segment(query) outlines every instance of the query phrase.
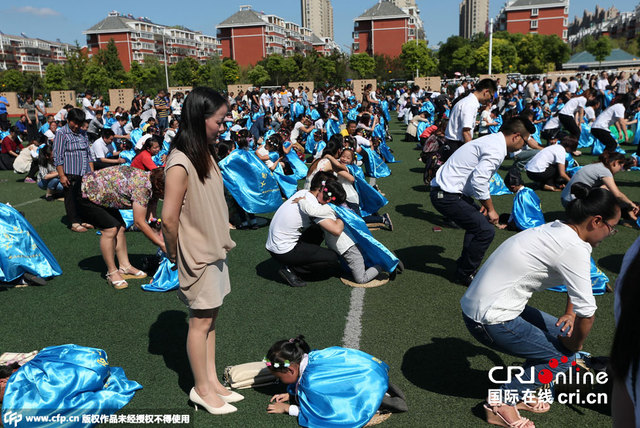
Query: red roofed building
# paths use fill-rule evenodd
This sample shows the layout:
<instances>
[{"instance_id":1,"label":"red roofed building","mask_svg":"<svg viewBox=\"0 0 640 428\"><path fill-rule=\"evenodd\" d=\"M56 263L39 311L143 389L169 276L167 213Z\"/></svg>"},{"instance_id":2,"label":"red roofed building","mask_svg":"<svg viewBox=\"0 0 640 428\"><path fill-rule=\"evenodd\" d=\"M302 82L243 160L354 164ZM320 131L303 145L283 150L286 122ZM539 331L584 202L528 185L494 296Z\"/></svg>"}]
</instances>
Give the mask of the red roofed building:
<instances>
[{"instance_id":1,"label":"red roofed building","mask_svg":"<svg viewBox=\"0 0 640 428\"><path fill-rule=\"evenodd\" d=\"M568 37L568 30L569 0L510 0L501 11L497 21L497 30L512 33L535 33L545 35L556 35L566 41Z\"/></svg>"},{"instance_id":2,"label":"red roofed building","mask_svg":"<svg viewBox=\"0 0 640 428\"><path fill-rule=\"evenodd\" d=\"M388 0L382 0L355 19L353 37L352 53L367 53L371 55L387 55L391 57L396 57L400 55L402 46L405 42L422 37L421 19L417 16L417 9L410 9L411 14L415 11L414 17Z\"/></svg>"}]
</instances>

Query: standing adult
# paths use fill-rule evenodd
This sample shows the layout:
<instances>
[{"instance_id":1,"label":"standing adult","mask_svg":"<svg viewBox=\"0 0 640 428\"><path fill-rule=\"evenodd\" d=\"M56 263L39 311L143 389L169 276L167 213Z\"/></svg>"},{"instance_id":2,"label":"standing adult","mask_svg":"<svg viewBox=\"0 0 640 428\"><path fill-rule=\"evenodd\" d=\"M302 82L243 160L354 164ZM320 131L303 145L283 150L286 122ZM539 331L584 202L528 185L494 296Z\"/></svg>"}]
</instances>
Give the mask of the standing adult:
<instances>
[{"instance_id":1,"label":"standing adult","mask_svg":"<svg viewBox=\"0 0 640 428\"><path fill-rule=\"evenodd\" d=\"M449 150L444 150L443 157L445 160L462 145L472 140L478 109L481 105L491 100L497 90L497 84L491 79L482 79L476 86L474 92L459 100L451 110L450 117L445 133L445 143Z\"/></svg>"},{"instance_id":2,"label":"standing adult","mask_svg":"<svg viewBox=\"0 0 640 428\"><path fill-rule=\"evenodd\" d=\"M500 132L482 137L464 145L449 158L438 170L435 177L432 181L430 198L435 208L447 218L466 230L462 253L458 260L455 280L467 286L471 283L484 255L495 235L495 226L499 217L493 205L489 189L490 179L501 164L508 152L513 152L521 148L535 129L534 125L526 119L516 117L505 122ZM482 204L479 209L472 199L476 199Z\"/></svg>"},{"instance_id":3,"label":"standing adult","mask_svg":"<svg viewBox=\"0 0 640 428\"><path fill-rule=\"evenodd\" d=\"M64 199L67 218L71 225L71 230L75 232L86 232L88 228L94 227L87 223L82 223L78 211L77 202L81 196L82 177L94 169L95 158L91 150L86 133L81 132L80 128L85 121L85 115L82 110L75 108L70 110L67 116L67 124L56 132L54 143L54 164L58 172L60 181L64 188Z\"/></svg>"},{"instance_id":4,"label":"standing adult","mask_svg":"<svg viewBox=\"0 0 640 428\"><path fill-rule=\"evenodd\" d=\"M31 95L27 95L23 106L24 110L24 114L26 118L26 129L28 141L38 140L38 127L39 129L37 114L37 110L35 104Z\"/></svg>"},{"instance_id":5,"label":"standing adult","mask_svg":"<svg viewBox=\"0 0 640 428\"><path fill-rule=\"evenodd\" d=\"M36 99L34 103L39 124L43 124L46 123L46 106L43 95L44 94L38 93Z\"/></svg>"},{"instance_id":6,"label":"standing adult","mask_svg":"<svg viewBox=\"0 0 640 428\"><path fill-rule=\"evenodd\" d=\"M156 112L156 117L158 121L158 126L162 131L168 127L168 119L170 108L166 98L165 97L166 95L164 90L160 90L157 95L153 101Z\"/></svg>"},{"instance_id":7,"label":"standing adult","mask_svg":"<svg viewBox=\"0 0 640 428\"><path fill-rule=\"evenodd\" d=\"M90 122L95 116L95 112L98 111L93 105L91 100L93 95L92 91L86 91L83 99L82 100L82 109L85 115L85 120Z\"/></svg>"},{"instance_id":8,"label":"standing adult","mask_svg":"<svg viewBox=\"0 0 640 428\"><path fill-rule=\"evenodd\" d=\"M612 135L609 129L611 125L615 125L623 141L627 140L627 122L625 118L625 112L630 106L634 99L634 94L626 94L626 95L615 98L609 107L599 114L592 126L591 131L593 136L605 145L605 150L612 152L616 151L618 143Z\"/></svg>"},{"instance_id":9,"label":"standing adult","mask_svg":"<svg viewBox=\"0 0 640 428\"><path fill-rule=\"evenodd\" d=\"M8 123L8 116L7 107L10 107L10 103L8 102L7 98L1 95L0 96L0 126L1 126Z\"/></svg>"},{"instance_id":10,"label":"standing adult","mask_svg":"<svg viewBox=\"0 0 640 428\"><path fill-rule=\"evenodd\" d=\"M226 260L228 251L235 247L229 233L229 219L221 173L217 165L214 144L219 134L225 130L224 121L228 108L225 98L211 88L197 87L187 96L182 111L182 122L167 159L165 195L162 214L162 225L168 258L173 262L177 262L180 287L177 295L189 308L189 329L187 337L187 352L195 383L189 394L190 401L214 414L232 413L238 409L228 403L243 400L242 395L226 390L218 379L215 362L216 336L215 322L224 298L230 291L229 275Z\"/></svg>"},{"instance_id":11,"label":"standing adult","mask_svg":"<svg viewBox=\"0 0 640 428\"><path fill-rule=\"evenodd\" d=\"M527 428L534 426L526 419L519 416L518 409L542 414L550 409L549 403L534 399L526 392L536 390L542 383L538 375L544 369L554 376L571 368L592 327L597 306L592 290L590 271L591 251L607 237L616 234L615 224L620 220L620 210L613 195L608 190L600 188L590 189L582 184L575 184L572 189L576 198L567 207L567 223L557 221L523 231L505 241L487 260L461 300L464 322L471 335L484 345L500 352L527 359L523 365L522 376L518 376L501 386L501 402L489 401L485 406L488 422L496 425ZM559 284L567 284L567 303L565 313L558 319L527 304L534 293ZM558 364L549 364L554 359Z\"/></svg>"},{"instance_id":12,"label":"standing adult","mask_svg":"<svg viewBox=\"0 0 640 428\"><path fill-rule=\"evenodd\" d=\"M558 113L558 117L561 123L570 134L576 138L580 137L581 130L580 126L583 122L584 112L587 102L591 101L596 98L596 91L592 89L588 89L580 96L576 96L571 98Z\"/></svg>"}]
</instances>

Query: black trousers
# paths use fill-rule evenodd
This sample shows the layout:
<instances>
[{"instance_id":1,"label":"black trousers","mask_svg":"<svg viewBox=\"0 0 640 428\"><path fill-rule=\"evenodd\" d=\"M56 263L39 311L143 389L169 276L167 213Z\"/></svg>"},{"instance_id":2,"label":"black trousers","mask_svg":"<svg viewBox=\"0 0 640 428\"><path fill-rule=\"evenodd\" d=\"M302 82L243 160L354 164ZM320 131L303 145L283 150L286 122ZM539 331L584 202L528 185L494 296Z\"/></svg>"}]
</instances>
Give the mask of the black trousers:
<instances>
[{"instance_id":1,"label":"black trousers","mask_svg":"<svg viewBox=\"0 0 640 428\"><path fill-rule=\"evenodd\" d=\"M81 191L82 177L77 175L66 175L70 182L69 186L64 188L63 192L65 209L69 223L72 224L82 222L78 212L78 202L81 198Z\"/></svg>"},{"instance_id":2,"label":"black trousers","mask_svg":"<svg viewBox=\"0 0 640 428\"><path fill-rule=\"evenodd\" d=\"M454 194L445 192L438 188L431 189L430 198L433 205L445 218L453 221L466 231L463 243L463 249L460 257L458 260L458 273L464 275L474 274L479 267L486 252L494 238L495 232L495 228L479 210L479 208L470 197L459 194Z\"/></svg>"},{"instance_id":3,"label":"black trousers","mask_svg":"<svg viewBox=\"0 0 640 428\"><path fill-rule=\"evenodd\" d=\"M611 134L609 130L607 130L596 128L592 128L591 131L592 135L596 138L603 144L605 145L605 150L611 153L615 152L617 148L617 142Z\"/></svg>"},{"instance_id":4,"label":"black trousers","mask_svg":"<svg viewBox=\"0 0 640 428\"><path fill-rule=\"evenodd\" d=\"M561 123L568 132L574 137L579 138L581 133L581 129L578 126L573 116L563 114L559 114L558 117Z\"/></svg>"},{"instance_id":5,"label":"black trousers","mask_svg":"<svg viewBox=\"0 0 640 428\"><path fill-rule=\"evenodd\" d=\"M451 155L464 144L464 141L459 141L455 140L445 139L444 145L440 148L441 154L441 159L442 163L446 162Z\"/></svg>"},{"instance_id":6,"label":"black trousers","mask_svg":"<svg viewBox=\"0 0 640 428\"><path fill-rule=\"evenodd\" d=\"M340 273L341 267L338 256L335 252L326 248L319 246L323 239L323 232L319 226L315 225L304 231L295 247L290 251L284 254L277 254L270 252L271 256L280 263L290 268L300 275L307 275L317 273Z\"/></svg>"},{"instance_id":7,"label":"black trousers","mask_svg":"<svg viewBox=\"0 0 640 428\"><path fill-rule=\"evenodd\" d=\"M549 165L545 171L541 172L535 172L527 171L527 176L533 181L542 185L548 185L552 186L557 187L566 182L559 175L558 164L554 163Z\"/></svg>"}]
</instances>

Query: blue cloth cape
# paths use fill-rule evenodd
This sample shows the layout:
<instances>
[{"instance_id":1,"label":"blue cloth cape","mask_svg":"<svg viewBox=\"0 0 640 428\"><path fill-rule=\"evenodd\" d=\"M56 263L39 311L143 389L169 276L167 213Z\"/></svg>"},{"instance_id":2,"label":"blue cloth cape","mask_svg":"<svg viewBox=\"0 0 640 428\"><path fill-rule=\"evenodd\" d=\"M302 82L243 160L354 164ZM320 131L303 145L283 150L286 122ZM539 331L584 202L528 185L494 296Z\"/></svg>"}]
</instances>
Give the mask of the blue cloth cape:
<instances>
[{"instance_id":1,"label":"blue cloth cape","mask_svg":"<svg viewBox=\"0 0 640 428\"><path fill-rule=\"evenodd\" d=\"M170 148L170 143L166 141L163 141L161 149L156 155L152 157L153 162L158 166L162 166L165 164L162 160L162 156L164 156L168 155Z\"/></svg>"},{"instance_id":2,"label":"blue cloth cape","mask_svg":"<svg viewBox=\"0 0 640 428\"><path fill-rule=\"evenodd\" d=\"M493 196L512 194L512 192L508 189L501 176L497 172L491 177L489 185L490 193Z\"/></svg>"},{"instance_id":3,"label":"blue cloth cape","mask_svg":"<svg viewBox=\"0 0 640 428\"><path fill-rule=\"evenodd\" d=\"M243 210L248 213L259 214L274 212L283 203L276 177L257 156L252 152L244 150L234 150L219 163L225 186Z\"/></svg>"},{"instance_id":4,"label":"blue cloth cape","mask_svg":"<svg viewBox=\"0 0 640 428\"><path fill-rule=\"evenodd\" d=\"M25 273L30 273L42 278L62 275L62 269L43 241L28 221L13 207L0 203L0 282L10 282L21 277Z\"/></svg>"},{"instance_id":5,"label":"blue cloth cape","mask_svg":"<svg viewBox=\"0 0 640 428\"><path fill-rule=\"evenodd\" d=\"M305 179L308 172L308 168L304 162L298 158L296 151L292 149L289 153L286 154L286 160L290 165L293 171L293 176L296 180ZM291 146L291 142L287 141L283 143L283 147L287 148Z\"/></svg>"},{"instance_id":6,"label":"blue cloth cape","mask_svg":"<svg viewBox=\"0 0 640 428\"><path fill-rule=\"evenodd\" d=\"M498 124L496 125L492 125L488 127L489 131L489 133L494 134L499 132L501 127L503 123L503 119L501 115L497 115L497 116L494 121Z\"/></svg>"},{"instance_id":7,"label":"blue cloth cape","mask_svg":"<svg viewBox=\"0 0 640 428\"><path fill-rule=\"evenodd\" d=\"M595 138L591 133L591 126L585 123L581 124L581 132L578 145L579 148L585 148L593 146Z\"/></svg>"},{"instance_id":8,"label":"blue cloth cape","mask_svg":"<svg viewBox=\"0 0 640 428\"><path fill-rule=\"evenodd\" d=\"M591 269L590 271L593 295L601 295L606 293L606 286L609 282L609 278L597 267L592 257L591 260ZM559 285L561 286L552 287L547 290L558 292L566 292L567 290L565 285Z\"/></svg>"},{"instance_id":9,"label":"blue cloth cape","mask_svg":"<svg viewBox=\"0 0 640 428\"><path fill-rule=\"evenodd\" d=\"M338 206L330 204L337 216L343 220L345 226L344 231L358 246L362 253L366 266L371 267L377 265L381 266L385 271L390 272L395 270L399 262L396 256L392 253L382 244L373 237L366 224L362 218L346 206Z\"/></svg>"},{"instance_id":10,"label":"blue cloth cape","mask_svg":"<svg viewBox=\"0 0 640 428\"><path fill-rule=\"evenodd\" d=\"M308 363L298 382L297 392L294 385L289 386L290 393L296 395L299 403L300 411L297 422L303 427L361 427L367 424L377 411L388 388L388 365L382 361L359 350L337 347L331 347L321 350L315 350L308 354Z\"/></svg>"},{"instance_id":11,"label":"blue cloth cape","mask_svg":"<svg viewBox=\"0 0 640 428\"><path fill-rule=\"evenodd\" d=\"M365 147L361 147L362 150L366 152L368 156L365 159L365 163L367 175L371 177L378 178L382 178L391 175L391 171L382 159L375 151L370 148Z\"/></svg>"},{"instance_id":12,"label":"blue cloth cape","mask_svg":"<svg viewBox=\"0 0 640 428\"><path fill-rule=\"evenodd\" d=\"M429 122L425 121L420 121L416 126L416 138L418 138L419 139L423 132L430 126Z\"/></svg>"},{"instance_id":13,"label":"blue cloth cape","mask_svg":"<svg viewBox=\"0 0 640 428\"><path fill-rule=\"evenodd\" d=\"M142 137L143 133L142 129L141 128L137 128L133 130L132 130L130 134L130 140L133 144L135 148L135 146L140 138Z\"/></svg>"},{"instance_id":14,"label":"blue cloth cape","mask_svg":"<svg viewBox=\"0 0 640 428\"><path fill-rule=\"evenodd\" d=\"M2 407L3 420L13 411L24 417L14 427L18 428L90 427L97 423L82 422L82 415L112 415L129 403L136 391L142 388L140 384L127 378L122 368L109 366L107 355L104 350L70 344L48 347L40 351L35 358L27 363L12 375L8 381ZM61 424L57 421L46 424L41 421L35 422L27 422L26 415L33 416L51 416L60 415L68 418L77 417L79 422Z\"/></svg>"},{"instance_id":15,"label":"blue cloth cape","mask_svg":"<svg viewBox=\"0 0 640 428\"><path fill-rule=\"evenodd\" d=\"M314 128L314 129L309 132L306 138L305 147L305 151L310 154L315 154L317 147L318 142L315 141L314 136L316 132L319 132L319 130Z\"/></svg>"},{"instance_id":16,"label":"blue cloth cape","mask_svg":"<svg viewBox=\"0 0 640 428\"><path fill-rule=\"evenodd\" d=\"M136 150L133 149L129 150L124 150L120 153L119 157L125 159L126 162L121 165L130 166L133 159L136 155L135 151Z\"/></svg>"},{"instance_id":17,"label":"blue cloth cape","mask_svg":"<svg viewBox=\"0 0 640 428\"><path fill-rule=\"evenodd\" d=\"M348 170L355 178L354 186L359 198L359 205L362 217L366 217L379 211L379 209L388 204L388 200L367 182L364 173L360 167L352 164L353 165L347 165Z\"/></svg>"},{"instance_id":18,"label":"blue cloth cape","mask_svg":"<svg viewBox=\"0 0 640 428\"><path fill-rule=\"evenodd\" d=\"M146 291L159 292L163 292L175 290L179 288L178 275L178 270L171 270L176 264L171 263L164 253L162 253L160 264L150 283L146 284L142 284L141 288Z\"/></svg>"},{"instance_id":19,"label":"blue cloth cape","mask_svg":"<svg viewBox=\"0 0 640 428\"><path fill-rule=\"evenodd\" d=\"M394 156L386 142L386 139L382 139L379 145L379 150L381 154L382 157L384 158L385 162L392 163L397 163L401 161L396 160Z\"/></svg>"},{"instance_id":20,"label":"blue cloth cape","mask_svg":"<svg viewBox=\"0 0 640 428\"><path fill-rule=\"evenodd\" d=\"M304 114L305 109L303 104L298 101L296 101L293 105L292 111L294 119L296 119Z\"/></svg>"},{"instance_id":21,"label":"blue cloth cape","mask_svg":"<svg viewBox=\"0 0 640 428\"><path fill-rule=\"evenodd\" d=\"M325 125L326 129L327 136L327 140L329 140L333 135L341 133L339 120L331 119L332 118L328 119Z\"/></svg>"},{"instance_id":22,"label":"blue cloth cape","mask_svg":"<svg viewBox=\"0 0 640 428\"><path fill-rule=\"evenodd\" d=\"M282 192L286 197L287 199L297 192L297 180L295 176L291 175L285 175L283 167L280 162L273 171L273 174ZM279 159L279 152L269 152L270 159L274 162Z\"/></svg>"},{"instance_id":23,"label":"blue cloth cape","mask_svg":"<svg viewBox=\"0 0 640 428\"><path fill-rule=\"evenodd\" d=\"M119 211L122 218L125 223L125 230L127 230L131 228L134 224L133 211L133 209L121 209Z\"/></svg>"},{"instance_id":24,"label":"blue cloth cape","mask_svg":"<svg viewBox=\"0 0 640 428\"><path fill-rule=\"evenodd\" d=\"M544 216L542 212L539 198L533 189L527 187L523 187L515 195L512 209L511 218L520 230L524 230L545 224Z\"/></svg>"},{"instance_id":25,"label":"blue cloth cape","mask_svg":"<svg viewBox=\"0 0 640 428\"><path fill-rule=\"evenodd\" d=\"M379 105L387 122L390 122L391 120L389 109L388 101L386 99L379 102ZM433 109L433 104L432 107Z\"/></svg>"},{"instance_id":26,"label":"blue cloth cape","mask_svg":"<svg viewBox=\"0 0 640 428\"><path fill-rule=\"evenodd\" d=\"M566 172L571 178L581 167L578 163L573 157L571 153L566 153L565 157L566 161Z\"/></svg>"}]
</instances>

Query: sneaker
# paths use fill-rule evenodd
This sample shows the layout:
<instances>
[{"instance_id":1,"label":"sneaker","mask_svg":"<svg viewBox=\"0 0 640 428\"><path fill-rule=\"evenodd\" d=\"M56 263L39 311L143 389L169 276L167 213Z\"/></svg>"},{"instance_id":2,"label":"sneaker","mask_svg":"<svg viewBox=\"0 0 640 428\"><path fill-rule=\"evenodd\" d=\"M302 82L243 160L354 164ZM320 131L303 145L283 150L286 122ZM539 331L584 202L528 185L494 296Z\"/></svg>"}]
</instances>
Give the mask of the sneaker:
<instances>
[{"instance_id":1,"label":"sneaker","mask_svg":"<svg viewBox=\"0 0 640 428\"><path fill-rule=\"evenodd\" d=\"M282 267L284 268L279 269L278 274L292 287L305 287L306 283L299 278L291 269L287 267Z\"/></svg>"},{"instance_id":2,"label":"sneaker","mask_svg":"<svg viewBox=\"0 0 640 428\"><path fill-rule=\"evenodd\" d=\"M456 272L456 274L454 280L455 283L462 285L466 287L469 287L472 282L474 278L474 274L464 274L460 272Z\"/></svg>"},{"instance_id":3,"label":"sneaker","mask_svg":"<svg viewBox=\"0 0 640 428\"><path fill-rule=\"evenodd\" d=\"M386 213L381 217L383 218L383 222L385 225L389 230L389 231L393 231L393 224L388 213Z\"/></svg>"},{"instance_id":4,"label":"sneaker","mask_svg":"<svg viewBox=\"0 0 640 428\"><path fill-rule=\"evenodd\" d=\"M30 273L24 273L22 279L28 283L42 286L46 284L46 280Z\"/></svg>"},{"instance_id":5,"label":"sneaker","mask_svg":"<svg viewBox=\"0 0 640 428\"><path fill-rule=\"evenodd\" d=\"M27 177L24 179L24 183L28 183L33 184L37 182L33 179L29 177Z\"/></svg>"},{"instance_id":6,"label":"sneaker","mask_svg":"<svg viewBox=\"0 0 640 428\"><path fill-rule=\"evenodd\" d=\"M385 280L390 278L390 274L388 272L384 271L380 271L378 275L374 278L377 280Z\"/></svg>"}]
</instances>

